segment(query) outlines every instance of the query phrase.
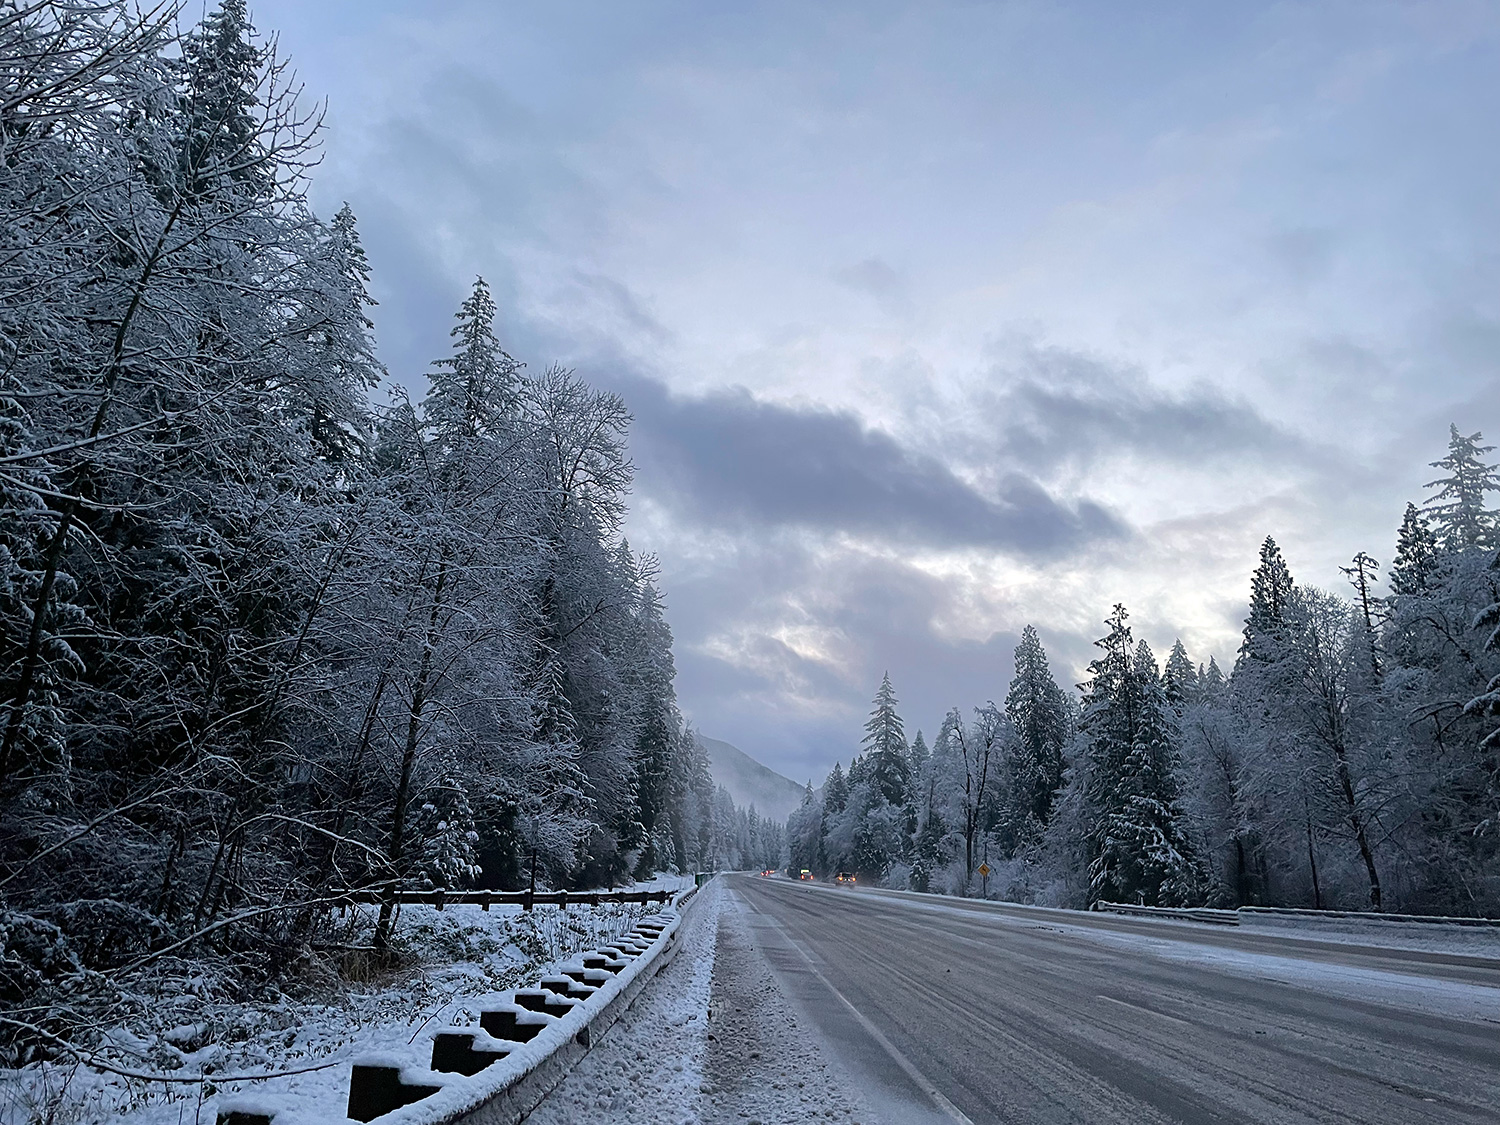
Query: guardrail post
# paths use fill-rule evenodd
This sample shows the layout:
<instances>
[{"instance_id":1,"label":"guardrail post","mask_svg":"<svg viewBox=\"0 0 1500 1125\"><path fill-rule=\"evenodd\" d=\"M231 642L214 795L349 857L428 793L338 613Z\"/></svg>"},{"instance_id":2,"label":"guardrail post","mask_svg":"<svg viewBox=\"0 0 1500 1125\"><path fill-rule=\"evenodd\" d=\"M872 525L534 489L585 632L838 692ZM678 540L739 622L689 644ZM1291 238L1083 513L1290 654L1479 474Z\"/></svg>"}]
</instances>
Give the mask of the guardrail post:
<instances>
[{"instance_id":1,"label":"guardrail post","mask_svg":"<svg viewBox=\"0 0 1500 1125\"><path fill-rule=\"evenodd\" d=\"M548 989L518 989L513 992L515 1005L528 1010L560 1018L572 1010L573 1004Z\"/></svg>"},{"instance_id":2,"label":"guardrail post","mask_svg":"<svg viewBox=\"0 0 1500 1125\"><path fill-rule=\"evenodd\" d=\"M440 886L435 893L435 902L436 910L440 912L444 910L446 895L446 889Z\"/></svg>"},{"instance_id":3,"label":"guardrail post","mask_svg":"<svg viewBox=\"0 0 1500 1125\"><path fill-rule=\"evenodd\" d=\"M216 1125L271 1125L274 1114L235 1109L219 1112L216 1117Z\"/></svg>"},{"instance_id":4,"label":"guardrail post","mask_svg":"<svg viewBox=\"0 0 1500 1125\"><path fill-rule=\"evenodd\" d=\"M495 1050L475 1047L475 1033L454 1030L438 1032L433 1039L431 1066L432 1071L474 1075L509 1054L509 1048Z\"/></svg>"},{"instance_id":5,"label":"guardrail post","mask_svg":"<svg viewBox=\"0 0 1500 1125\"><path fill-rule=\"evenodd\" d=\"M528 1011L523 1019L518 1006L517 1010L505 1009L480 1011L480 1027L495 1039L519 1042L528 1042L541 1032L551 1021L551 1016L535 1020Z\"/></svg>"},{"instance_id":6,"label":"guardrail post","mask_svg":"<svg viewBox=\"0 0 1500 1125\"><path fill-rule=\"evenodd\" d=\"M399 1068L394 1066L354 1064L352 1068L347 1116L356 1120L367 1122L398 1108L436 1093L441 1087L422 1084L406 1084L401 1080Z\"/></svg>"},{"instance_id":7,"label":"guardrail post","mask_svg":"<svg viewBox=\"0 0 1500 1125\"><path fill-rule=\"evenodd\" d=\"M568 893L566 889L559 891L558 905L563 912L566 912L568 905Z\"/></svg>"},{"instance_id":8,"label":"guardrail post","mask_svg":"<svg viewBox=\"0 0 1500 1125\"><path fill-rule=\"evenodd\" d=\"M491 908L491 900L492 896L490 890L485 890L482 895L481 900L481 907L483 912L489 912Z\"/></svg>"},{"instance_id":9,"label":"guardrail post","mask_svg":"<svg viewBox=\"0 0 1500 1125\"><path fill-rule=\"evenodd\" d=\"M528 912L532 911L534 903L534 891L528 889L527 891L523 892L522 905L524 911Z\"/></svg>"}]
</instances>

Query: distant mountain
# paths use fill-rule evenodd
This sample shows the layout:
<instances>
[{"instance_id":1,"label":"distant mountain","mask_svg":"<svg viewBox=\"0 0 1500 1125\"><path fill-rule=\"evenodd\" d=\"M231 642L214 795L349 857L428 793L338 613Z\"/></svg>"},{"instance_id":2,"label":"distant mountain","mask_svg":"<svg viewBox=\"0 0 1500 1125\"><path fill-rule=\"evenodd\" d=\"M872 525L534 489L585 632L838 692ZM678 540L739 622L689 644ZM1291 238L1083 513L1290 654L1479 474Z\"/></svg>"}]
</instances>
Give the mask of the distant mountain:
<instances>
[{"instance_id":1,"label":"distant mountain","mask_svg":"<svg viewBox=\"0 0 1500 1125\"><path fill-rule=\"evenodd\" d=\"M783 821L802 803L805 787L766 767L730 743L700 735L696 736L709 758L710 770L716 784L725 788L738 806L749 808L752 804L759 815Z\"/></svg>"}]
</instances>

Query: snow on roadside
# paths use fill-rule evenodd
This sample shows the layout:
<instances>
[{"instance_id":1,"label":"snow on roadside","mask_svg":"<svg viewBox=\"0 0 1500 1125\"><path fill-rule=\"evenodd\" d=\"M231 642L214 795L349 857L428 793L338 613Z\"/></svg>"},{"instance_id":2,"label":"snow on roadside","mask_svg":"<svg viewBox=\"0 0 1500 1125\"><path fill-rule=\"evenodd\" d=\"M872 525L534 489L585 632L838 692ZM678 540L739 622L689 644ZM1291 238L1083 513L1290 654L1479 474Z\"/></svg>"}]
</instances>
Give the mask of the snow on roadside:
<instances>
[{"instance_id":1,"label":"snow on roadside","mask_svg":"<svg viewBox=\"0 0 1500 1125\"><path fill-rule=\"evenodd\" d=\"M875 1118L807 1022L787 1001L751 939L732 893L718 879L707 885L686 915L677 956L551 1095L527 1118L527 1125L720 1125L797 1125L813 1119L850 1125Z\"/></svg>"},{"instance_id":2,"label":"snow on roadside","mask_svg":"<svg viewBox=\"0 0 1500 1125\"><path fill-rule=\"evenodd\" d=\"M1410 1011L1464 1020L1500 1023L1500 988L1387 969L1348 965L1309 958L1293 950L1284 955L1255 952L1140 935L1076 928L1070 928L1071 934L1167 961L1201 966L1240 977L1288 984L1340 998L1395 1007Z\"/></svg>"},{"instance_id":3,"label":"snow on roadside","mask_svg":"<svg viewBox=\"0 0 1500 1125\"><path fill-rule=\"evenodd\" d=\"M1048 906L880 888L862 888L856 893L895 897L913 903L917 909L953 915L1025 922L1028 915L1049 925L1058 924L1096 931L1087 921L1115 918L1149 922L1168 940L1192 941L1198 935L1213 933L1241 934L1373 947L1383 949L1479 956L1500 960L1500 927L1465 926L1432 922L1418 923L1299 915L1243 914L1237 927L1223 927L1192 920L1168 917L1119 915ZM816 890L841 894L832 888L813 885ZM1183 936L1168 938L1175 931Z\"/></svg>"},{"instance_id":4,"label":"snow on roadside","mask_svg":"<svg viewBox=\"0 0 1500 1125\"><path fill-rule=\"evenodd\" d=\"M787 998L746 923L745 909L737 897L723 908L718 924L718 951L713 973L711 1033L704 1081L705 1109L702 1120L711 1125L797 1125L814 1119L836 1125L868 1125L878 1119L866 1097L814 1027L810 1019ZM882 1119L903 1122L910 1119L899 1106Z\"/></svg>"},{"instance_id":5,"label":"snow on roadside","mask_svg":"<svg viewBox=\"0 0 1500 1125\"><path fill-rule=\"evenodd\" d=\"M1338 944L1373 946L1388 949L1479 956L1500 959L1500 926L1464 926L1452 924L1387 922L1374 919L1326 919L1292 915L1242 915L1238 931L1242 933L1313 940Z\"/></svg>"},{"instance_id":6,"label":"snow on roadside","mask_svg":"<svg viewBox=\"0 0 1500 1125\"><path fill-rule=\"evenodd\" d=\"M921 912L970 919L981 917L1001 925L1042 926L1076 939L1130 950L1135 954L1180 963L1191 963L1252 979L1291 983L1333 996L1355 1000L1376 1001L1407 1010L1469 1020L1500 1022L1500 988L1392 968L1344 964L1294 946L1275 952L1240 950L1195 939L1240 933L1382 949L1500 958L1491 930L1429 923L1395 923L1353 920L1338 926L1333 919L1310 919L1302 925L1243 925L1235 929L1221 929L1193 921L1152 918L1151 933L1130 932L1091 925L1081 919L1081 912L1055 908L1025 907L1035 920L1012 913L959 906L942 897L893 892ZM1448 932L1428 933L1429 928Z\"/></svg>"},{"instance_id":7,"label":"snow on roadside","mask_svg":"<svg viewBox=\"0 0 1500 1125\"><path fill-rule=\"evenodd\" d=\"M394 1055L426 1065L424 1029L478 1020L465 1000L532 983L552 964L616 938L657 906L572 907L565 912L543 906L528 914L516 907L451 904L442 911L427 905L403 907L395 941L407 954L407 967L393 975L361 981L343 979L332 962L314 958L297 974L306 991L296 997L280 993L249 999L223 992L210 969L187 962L166 970L139 992L140 1019L109 1032L110 1048L102 1053L124 1069L181 1076L210 1072L204 1081L166 1083L103 1074L68 1061L34 1065L17 1072L0 1071L0 1122L54 1121L74 1125L123 1120L129 1125L180 1125L213 1121L220 1107L254 1104L326 1120L343 1120L346 1112L350 1060L370 1054ZM212 1076L295 1071L305 1072L261 1081L225 1082ZM688 881L669 875L632 888L676 890ZM353 935L369 921L367 914L350 920Z\"/></svg>"},{"instance_id":8,"label":"snow on roadside","mask_svg":"<svg viewBox=\"0 0 1500 1125\"><path fill-rule=\"evenodd\" d=\"M707 883L684 917L677 954L551 1095L527 1119L527 1125L576 1125L581 1122L617 1122L632 1125L687 1125L703 1120L702 1092L710 991L715 961L717 927L725 893L718 879Z\"/></svg>"}]
</instances>

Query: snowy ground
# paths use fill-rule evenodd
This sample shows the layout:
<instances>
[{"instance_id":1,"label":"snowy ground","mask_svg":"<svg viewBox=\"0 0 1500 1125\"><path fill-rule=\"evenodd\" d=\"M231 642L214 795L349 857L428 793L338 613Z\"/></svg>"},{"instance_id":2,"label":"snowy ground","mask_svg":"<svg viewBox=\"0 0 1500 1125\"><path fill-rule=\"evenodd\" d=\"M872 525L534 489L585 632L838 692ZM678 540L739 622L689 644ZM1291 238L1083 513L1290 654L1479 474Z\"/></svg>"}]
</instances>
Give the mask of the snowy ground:
<instances>
[{"instance_id":1,"label":"snowy ground","mask_svg":"<svg viewBox=\"0 0 1500 1125\"><path fill-rule=\"evenodd\" d=\"M1460 954L1500 958L1500 926L1466 926L1438 923L1408 923L1345 919L1323 919L1293 915L1242 915L1239 931L1247 933L1292 937L1343 944L1370 945L1391 949Z\"/></svg>"},{"instance_id":2,"label":"snowy ground","mask_svg":"<svg viewBox=\"0 0 1500 1125\"><path fill-rule=\"evenodd\" d=\"M789 1002L749 932L745 912L734 901L720 916L712 998L712 1028L704 1093L706 1122L787 1125L816 1120L846 1125L872 1122L874 1115L840 1063L831 1056L803 1013Z\"/></svg>"},{"instance_id":3,"label":"snowy ground","mask_svg":"<svg viewBox=\"0 0 1500 1125\"><path fill-rule=\"evenodd\" d=\"M658 907L637 905L535 910L456 904L439 911L429 905L404 907L395 939L406 955L406 968L384 977L359 972L359 967L312 955L297 977L305 986L297 996L280 994L249 1001L223 994L212 973L188 965L144 983L139 990L140 1018L111 1032L107 1057L122 1069L170 1076L207 1075L195 1081L154 1081L100 1073L74 1063L52 1063L0 1074L0 1125L78 1125L121 1120L131 1125L181 1125L213 1121L220 1106L246 1094L260 1104L294 1110L296 1117L334 1121L345 1119L350 1059L371 1054L407 1056L423 1063L421 1032L432 1025L474 1022L476 998L534 982L551 964L612 940ZM687 882L679 877L665 877L637 889L676 889ZM368 919L352 918L348 938L358 945ZM225 1075L285 1074L269 1081L229 1081Z\"/></svg>"},{"instance_id":4,"label":"snowy ground","mask_svg":"<svg viewBox=\"0 0 1500 1125\"><path fill-rule=\"evenodd\" d=\"M716 920L720 909L721 886L715 880L700 891L688 908L678 938L678 950L672 962L662 970L561 1085L528 1118L528 1125L579 1125L584 1122L628 1122L632 1125L686 1125L700 1120L700 1086L703 1080L710 986L714 965Z\"/></svg>"},{"instance_id":5,"label":"snowy ground","mask_svg":"<svg viewBox=\"0 0 1500 1125\"><path fill-rule=\"evenodd\" d=\"M688 1125L797 1125L809 1121L866 1125L873 1119L849 1081L798 1012L785 999L761 957L753 951L738 904L719 879L708 884L687 913L677 956L565 1081L528 1119L527 1125Z\"/></svg>"},{"instance_id":6,"label":"snowy ground","mask_svg":"<svg viewBox=\"0 0 1500 1125\"><path fill-rule=\"evenodd\" d=\"M1238 927L1221 927L1198 921L1159 916L1085 912L1063 907L1037 905L994 898L990 899L880 887L875 892L926 904L954 903L957 910L992 909L1066 923L1081 919L1133 919L1169 930L1176 928L1188 933L1212 930L1403 950L1500 958L1500 925L1480 926L1425 922L1417 923L1384 921L1377 918L1319 917L1314 915L1241 913ZM862 888L861 893L870 893L870 888Z\"/></svg>"}]
</instances>

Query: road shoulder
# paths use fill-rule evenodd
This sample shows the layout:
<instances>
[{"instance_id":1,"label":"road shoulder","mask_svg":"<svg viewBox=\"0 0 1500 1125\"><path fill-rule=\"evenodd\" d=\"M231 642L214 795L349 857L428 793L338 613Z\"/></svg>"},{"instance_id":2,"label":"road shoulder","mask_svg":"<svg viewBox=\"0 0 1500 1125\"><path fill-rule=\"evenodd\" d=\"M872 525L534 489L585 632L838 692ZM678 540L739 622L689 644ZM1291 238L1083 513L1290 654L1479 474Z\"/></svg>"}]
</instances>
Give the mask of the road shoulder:
<instances>
[{"instance_id":1,"label":"road shoulder","mask_svg":"<svg viewBox=\"0 0 1500 1125\"><path fill-rule=\"evenodd\" d=\"M695 1125L705 1118L701 1087L705 1061L710 984L714 968L717 921L725 894L716 880L703 889L682 920L677 954L555 1090L526 1118L527 1125L576 1125L587 1122L639 1125Z\"/></svg>"},{"instance_id":2,"label":"road shoulder","mask_svg":"<svg viewBox=\"0 0 1500 1125\"><path fill-rule=\"evenodd\" d=\"M718 922L718 939L713 978L705 1094L706 1123L793 1125L815 1118L826 1122L874 1125L879 1121L844 1069L810 1028L807 1016L788 1001L757 944L748 921L748 909L731 891Z\"/></svg>"}]
</instances>

